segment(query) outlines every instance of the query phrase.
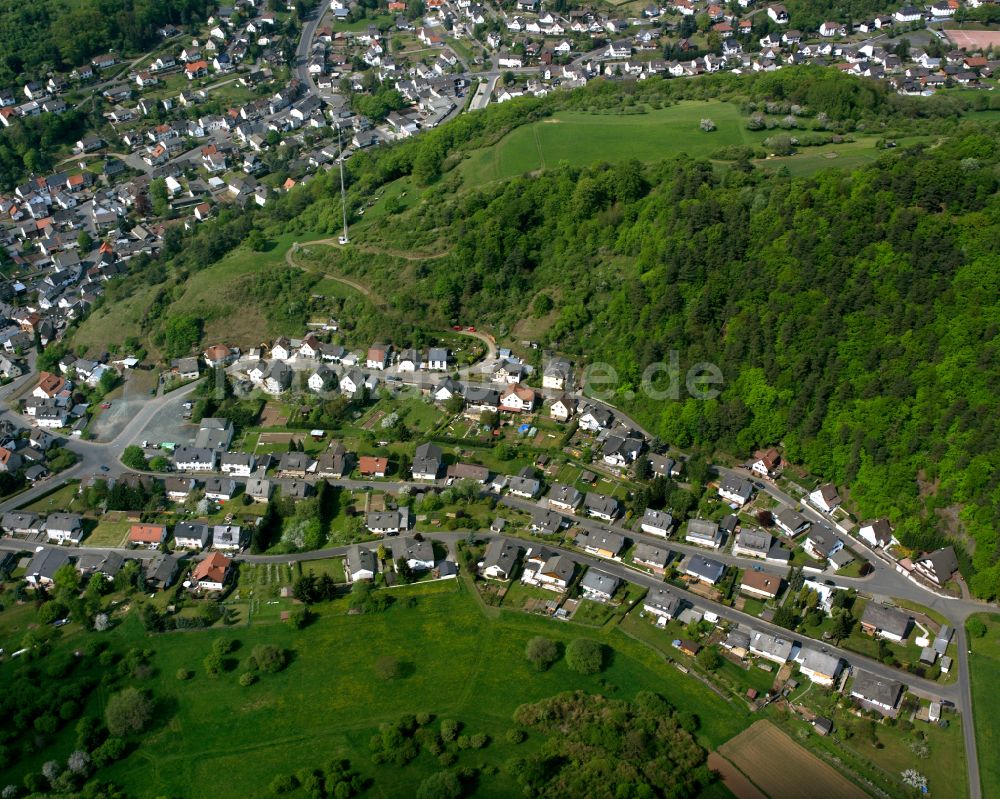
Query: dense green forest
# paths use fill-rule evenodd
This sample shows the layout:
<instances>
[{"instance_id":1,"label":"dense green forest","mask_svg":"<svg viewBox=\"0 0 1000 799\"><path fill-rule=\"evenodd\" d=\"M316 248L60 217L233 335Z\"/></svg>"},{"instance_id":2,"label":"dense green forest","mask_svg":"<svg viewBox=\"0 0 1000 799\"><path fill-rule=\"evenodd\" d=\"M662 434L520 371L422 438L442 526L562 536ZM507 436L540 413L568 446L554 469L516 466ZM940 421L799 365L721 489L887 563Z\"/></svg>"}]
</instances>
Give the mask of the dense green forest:
<instances>
[{"instance_id":1,"label":"dense green forest","mask_svg":"<svg viewBox=\"0 0 1000 799\"><path fill-rule=\"evenodd\" d=\"M614 398L662 439L677 446L746 457L758 446L782 443L788 459L846 488L861 516L888 515L909 546L930 548L951 537L968 556L965 567L974 591L985 598L1000 595L1000 505L998 412L1000 289L995 241L1000 237L998 124L961 116L968 102L954 97L906 98L830 70L794 69L772 75L620 84L597 83L584 90L510 103L459 120L397 146L350 159L351 196L360 200L401 176L425 188L412 208L394 207L388 220L360 224L354 236L387 250L438 253L437 257L410 261L352 250L332 254L334 268L367 281L385 301L384 313L357 318L358 330L399 339L418 326L474 323L502 335L532 316L541 342L588 362L608 362L619 376ZM831 169L806 178L762 169L748 158L711 163L678 156L656 164L560 165L536 175L476 187L464 185L455 167L466 151L493 143L512 128L561 108L626 113L697 97L721 97L779 114L797 112L805 124L836 133L867 130L928 133L928 144L887 150L876 163L851 173ZM256 225L272 233L335 232L339 224L339 185L330 173L252 217L228 216L190 238L168 242L165 261L137 262L135 277L109 288L109 299L142 281L163 282L162 305L148 314L150 331L163 324L174 280L202 268ZM704 360L720 367L725 384L717 399L652 401L639 389L644 368L669 358L676 351L682 370Z\"/></svg>"},{"instance_id":2,"label":"dense green forest","mask_svg":"<svg viewBox=\"0 0 1000 799\"><path fill-rule=\"evenodd\" d=\"M213 0L39 0L29 4L11 0L0 0L0 40L3 44L0 60L0 86L23 82L26 76L39 78L46 69L65 71L82 64L95 55L111 51L121 54L142 52L160 40L156 30L167 23L186 24L205 19L216 4Z\"/></svg>"}]
</instances>

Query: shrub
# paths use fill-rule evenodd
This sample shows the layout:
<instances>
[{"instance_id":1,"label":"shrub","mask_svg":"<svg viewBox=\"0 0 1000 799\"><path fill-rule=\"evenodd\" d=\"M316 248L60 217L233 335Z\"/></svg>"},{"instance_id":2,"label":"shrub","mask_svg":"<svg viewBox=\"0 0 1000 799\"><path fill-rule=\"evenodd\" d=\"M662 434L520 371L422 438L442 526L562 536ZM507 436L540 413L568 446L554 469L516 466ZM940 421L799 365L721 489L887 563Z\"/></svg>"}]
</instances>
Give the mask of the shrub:
<instances>
[{"instance_id":1,"label":"shrub","mask_svg":"<svg viewBox=\"0 0 1000 799\"><path fill-rule=\"evenodd\" d=\"M138 733L142 731L152 718L153 703L151 699L144 693L133 687L128 687L110 697L106 709L106 721L108 729L113 736L119 736Z\"/></svg>"},{"instance_id":2,"label":"shrub","mask_svg":"<svg viewBox=\"0 0 1000 799\"><path fill-rule=\"evenodd\" d=\"M457 775L451 771L443 771L431 775L421 782L416 793L416 799L456 799L462 795L462 785Z\"/></svg>"},{"instance_id":3,"label":"shrub","mask_svg":"<svg viewBox=\"0 0 1000 799\"><path fill-rule=\"evenodd\" d=\"M566 651L566 661L569 668L581 674L587 675L596 674L604 668L604 647L599 643L591 639L576 639L569 644Z\"/></svg>"},{"instance_id":4,"label":"shrub","mask_svg":"<svg viewBox=\"0 0 1000 799\"><path fill-rule=\"evenodd\" d=\"M450 719L445 719L441 721L440 734L443 741L448 742L455 740L461 727L460 722Z\"/></svg>"},{"instance_id":5,"label":"shrub","mask_svg":"<svg viewBox=\"0 0 1000 799\"><path fill-rule=\"evenodd\" d=\"M517 728L513 728L508 730L505 736L508 743L516 745L522 743L526 738L526 734L524 730Z\"/></svg>"},{"instance_id":6,"label":"shrub","mask_svg":"<svg viewBox=\"0 0 1000 799\"><path fill-rule=\"evenodd\" d=\"M298 782L294 775L289 774L276 776L270 783L270 789L273 794L279 795L291 792L298 787Z\"/></svg>"},{"instance_id":7,"label":"shrub","mask_svg":"<svg viewBox=\"0 0 1000 799\"><path fill-rule=\"evenodd\" d=\"M489 742L489 737L484 733L477 733L472 735L469 740L470 747L474 749L481 749L486 747Z\"/></svg>"},{"instance_id":8,"label":"shrub","mask_svg":"<svg viewBox=\"0 0 1000 799\"><path fill-rule=\"evenodd\" d=\"M711 132L716 130L716 126L713 120L708 118L702 118L699 126L701 131L706 132Z\"/></svg>"},{"instance_id":9,"label":"shrub","mask_svg":"<svg viewBox=\"0 0 1000 799\"><path fill-rule=\"evenodd\" d=\"M192 670L182 667L177 670L176 674L176 678L180 681L184 681L188 680L192 677L194 673Z\"/></svg>"},{"instance_id":10,"label":"shrub","mask_svg":"<svg viewBox=\"0 0 1000 799\"><path fill-rule=\"evenodd\" d=\"M973 616L966 621L966 628L970 636L974 638L981 638L985 636L987 632L987 628L984 622L980 618Z\"/></svg>"},{"instance_id":11,"label":"shrub","mask_svg":"<svg viewBox=\"0 0 1000 799\"><path fill-rule=\"evenodd\" d=\"M399 662L394 658L390 656L383 656L376 661L375 670L376 674L382 679L386 681L397 679L401 676L401 667Z\"/></svg>"},{"instance_id":12,"label":"shrub","mask_svg":"<svg viewBox=\"0 0 1000 799\"><path fill-rule=\"evenodd\" d=\"M261 644L254 647L251 658L253 666L263 672L268 673L276 673L282 670L287 663L287 657L284 651L277 647L272 645Z\"/></svg>"},{"instance_id":13,"label":"shrub","mask_svg":"<svg viewBox=\"0 0 1000 799\"><path fill-rule=\"evenodd\" d=\"M251 671L246 671L241 674L239 678L239 684L245 687L249 686L255 683L257 679L255 674Z\"/></svg>"},{"instance_id":14,"label":"shrub","mask_svg":"<svg viewBox=\"0 0 1000 799\"><path fill-rule=\"evenodd\" d=\"M539 671L546 671L549 667L559 659L559 646L552 640L541 636L537 636L529 640L526 646L525 653L528 660L532 662Z\"/></svg>"}]
</instances>

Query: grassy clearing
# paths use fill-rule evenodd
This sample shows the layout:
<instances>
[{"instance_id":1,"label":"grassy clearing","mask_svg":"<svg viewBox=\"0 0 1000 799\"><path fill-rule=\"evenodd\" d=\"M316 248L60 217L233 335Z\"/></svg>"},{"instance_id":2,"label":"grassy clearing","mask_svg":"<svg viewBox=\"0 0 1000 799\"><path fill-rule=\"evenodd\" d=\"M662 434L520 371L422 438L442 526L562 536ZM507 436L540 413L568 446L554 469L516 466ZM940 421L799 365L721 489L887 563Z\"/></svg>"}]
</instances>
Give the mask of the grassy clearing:
<instances>
[{"instance_id":1,"label":"grassy clearing","mask_svg":"<svg viewBox=\"0 0 1000 799\"><path fill-rule=\"evenodd\" d=\"M972 653L970 665L977 747L983 796L1000 796L1000 760L996 756L1000 741L1000 693L996 690L1000 682L1000 616L993 614L977 614L974 618L981 620L986 626L987 633L982 637L969 636Z\"/></svg>"},{"instance_id":2,"label":"grassy clearing","mask_svg":"<svg viewBox=\"0 0 1000 799\"><path fill-rule=\"evenodd\" d=\"M460 168L467 185L473 186L547 167L556 167L562 160L577 165L635 158L644 161L654 161L681 153L697 157L706 157L719 148L731 145L759 143L767 134L748 131L736 105L713 100L705 102L686 101L668 108L641 114L620 116L574 112L558 113L543 121L515 129L496 145L471 153ZM712 133L701 132L699 125L702 118L711 118L718 128Z\"/></svg>"},{"instance_id":3,"label":"grassy clearing","mask_svg":"<svg viewBox=\"0 0 1000 799\"><path fill-rule=\"evenodd\" d=\"M124 521L113 522L101 521L93 531L88 535L83 543L90 547L121 547L124 543L132 522Z\"/></svg>"},{"instance_id":4,"label":"grassy clearing","mask_svg":"<svg viewBox=\"0 0 1000 799\"><path fill-rule=\"evenodd\" d=\"M658 690L680 708L695 711L702 720L701 738L707 746L716 745L745 727L745 720L726 713L724 703L697 683L664 665L657 655L623 636L516 614L485 618L460 582L412 586L397 592L401 598L416 597L415 606L401 600L382 615L338 616L345 606L339 601L322 608L319 620L301 632L282 624L263 624L237 630L214 630L148 638L130 621L115 635L156 650L157 675L149 686L171 711L159 729L147 736L129 758L110 769L106 777L124 785L131 796L146 797L169 794L197 797L217 795L260 796L273 775L346 757L375 781L371 796L413 796L413 786L441 766L425 752L406 767L372 765L367 741L380 723L425 710L464 722L469 733L486 732L494 739L487 749L461 757L460 763L504 766L537 741L515 746L503 739L516 705L575 688L632 698L638 690ZM238 669L213 680L200 667L210 641L221 636L240 640L235 657L242 660L257 643L271 643L294 652L292 664L283 672L246 689L237 683ZM583 634L606 641L615 651L602 675L584 677L573 673L560 661L548 672L537 673L522 655L527 638L540 634L566 642ZM406 677L386 683L375 676L375 661L385 654L399 659ZM484 779L476 796L509 796L509 779ZM197 676L183 684L172 677L181 666L194 669Z\"/></svg>"}]
</instances>

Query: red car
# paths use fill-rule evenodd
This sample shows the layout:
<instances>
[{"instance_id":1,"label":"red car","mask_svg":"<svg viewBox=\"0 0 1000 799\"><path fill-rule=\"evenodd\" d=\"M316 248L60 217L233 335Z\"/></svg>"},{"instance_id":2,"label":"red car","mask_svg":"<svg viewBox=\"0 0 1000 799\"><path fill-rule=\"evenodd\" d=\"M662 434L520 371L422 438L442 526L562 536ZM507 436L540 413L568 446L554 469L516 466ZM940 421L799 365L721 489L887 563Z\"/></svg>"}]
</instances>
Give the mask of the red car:
<instances>
[{"instance_id":1,"label":"red car","mask_svg":"<svg viewBox=\"0 0 1000 799\"><path fill-rule=\"evenodd\" d=\"M467 328L467 332L476 332L476 328L474 326L470 326Z\"/></svg>"},{"instance_id":2,"label":"red car","mask_svg":"<svg viewBox=\"0 0 1000 799\"><path fill-rule=\"evenodd\" d=\"M462 329L463 328L459 325L454 325L452 329L455 331L461 331Z\"/></svg>"},{"instance_id":3,"label":"red car","mask_svg":"<svg viewBox=\"0 0 1000 799\"><path fill-rule=\"evenodd\" d=\"M110 402L106 402L101 404L101 408L103 409L107 409L111 407L111 403Z\"/></svg>"}]
</instances>

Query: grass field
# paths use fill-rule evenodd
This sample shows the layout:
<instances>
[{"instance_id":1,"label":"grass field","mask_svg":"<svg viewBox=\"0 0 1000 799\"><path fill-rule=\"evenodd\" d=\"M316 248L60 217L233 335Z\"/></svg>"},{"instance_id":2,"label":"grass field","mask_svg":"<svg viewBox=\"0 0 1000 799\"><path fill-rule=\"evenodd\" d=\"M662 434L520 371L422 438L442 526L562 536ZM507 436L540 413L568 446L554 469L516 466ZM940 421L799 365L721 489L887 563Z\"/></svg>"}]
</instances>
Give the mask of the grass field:
<instances>
[{"instance_id":1,"label":"grass field","mask_svg":"<svg viewBox=\"0 0 1000 799\"><path fill-rule=\"evenodd\" d=\"M700 738L708 748L719 744L743 728L745 718L729 713L724 703L692 679L664 666L658 655L615 631L599 631L515 613L486 618L460 582L413 586L401 590L400 597L415 596L415 606L399 601L382 615L344 616L342 601L322 608L319 620L301 632L279 623L147 638L132 619L115 633L116 642L154 648L156 673L148 685L169 712L127 759L108 770L105 777L123 785L131 796L261 796L272 776L302 767L323 766L333 757L348 757L359 771L375 779L370 797L412 796L418 782L441 766L425 752L406 767L372 765L367 742L379 723L422 711L462 721L469 733L486 732L494 739L487 749L460 757L459 764L507 766L514 757L541 743L532 739L518 747L503 738L517 705L576 688L630 698L639 690L657 690L680 708L696 712L701 720ZM241 659L258 643L273 643L294 653L288 669L246 689L236 682L239 669L215 679L206 676L200 665L212 640L222 635L241 642L235 656ZM606 641L615 651L604 674L587 677L574 674L562 662L539 674L522 655L527 638L540 634L566 642L582 635ZM375 661L388 654L402 662L404 678L385 683L374 674ZM510 797L510 775L504 772L496 778L483 778L476 796ZM173 679L179 667L194 668L196 676L187 683Z\"/></svg>"},{"instance_id":2,"label":"grass field","mask_svg":"<svg viewBox=\"0 0 1000 799\"><path fill-rule=\"evenodd\" d=\"M562 161L580 165L631 158L652 161L683 153L696 157L705 157L723 146L758 143L769 134L748 131L736 105L715 100L704 102L689 101L644 114L619 116L573 112L558 113L543 121L515 129L495 146L471 153L460 168L467 184L471 186L547 167L555 167ZM718 128L712 133L701 132L699 125L702 118L711 118Z\"/></svg>"},{"instance_id":3,"label":"grass field","mask_svg":"<svg viewBox=\"0 0 1000 799\"><path fill-rule=\"evenodd\" d=\"M101 521L93 531L88 535L83 543L90 547L118 547L123 546L132 522L124 521L113 522Z\"/></svg>"},{"instance_id":4,"label":"grass field","mask_svg":"<svg viewBox=\"0 0 1000 799\"><path fill-rule=\"evenodd\" d=\"M865 799L865 793L827 764L799 745L769 722L761 720L719 748L718 752L733 764L767 795L775 799L781 799L803 795L804 786L808 786L808 794L826 799Z\"/></svg>"},{"instance_id":5,"label":"grass field","mask_svg":"<svg viewBox=\"0 0 1000 799\"><path fill-rule=\"evenodd\" d=\"M980 638L968 636L972 651L970 665L977 746L983 797L1000 796L1000 760L996 755L1000 742L1000 692L996 691L1000 683L1000 616L988 614L976 614L986 624L987 634Z\"/></svg>"}]
</instances>

